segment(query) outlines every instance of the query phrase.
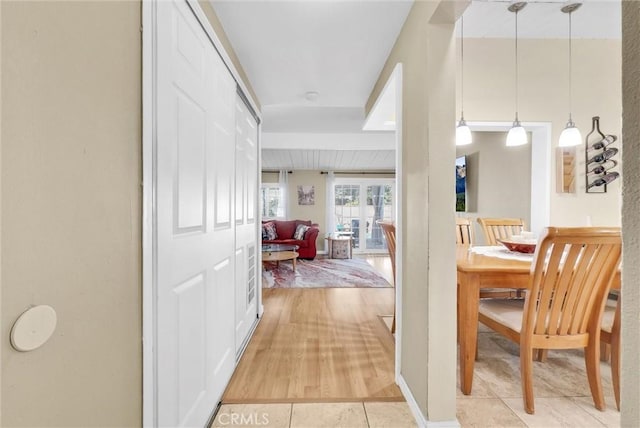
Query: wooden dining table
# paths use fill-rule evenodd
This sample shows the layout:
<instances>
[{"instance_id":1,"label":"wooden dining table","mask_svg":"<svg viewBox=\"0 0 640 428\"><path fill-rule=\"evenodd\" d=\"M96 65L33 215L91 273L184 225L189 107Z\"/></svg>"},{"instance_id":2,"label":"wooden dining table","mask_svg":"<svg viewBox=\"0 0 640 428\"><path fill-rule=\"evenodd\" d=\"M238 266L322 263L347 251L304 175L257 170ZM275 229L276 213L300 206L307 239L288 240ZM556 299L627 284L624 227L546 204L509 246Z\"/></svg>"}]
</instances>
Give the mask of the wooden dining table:
<instances>
[{"instance_id":1,"label":"wooden dining table","mask_svg":"<svg viewBox=\"0 0 640 428\"><path fill-rule=\"evenodd\" d=\"M462 393L468 396L471 392L478 335L478 312L481 288L495 288L524 289L528 286L532 261L514 260L479 254L470 251L469 246L459 244L456 255L457 267L458 327L460 381ZM612 288L620 288L620 277L619 273L612 286Z\"/></svg>"}]
</instances>

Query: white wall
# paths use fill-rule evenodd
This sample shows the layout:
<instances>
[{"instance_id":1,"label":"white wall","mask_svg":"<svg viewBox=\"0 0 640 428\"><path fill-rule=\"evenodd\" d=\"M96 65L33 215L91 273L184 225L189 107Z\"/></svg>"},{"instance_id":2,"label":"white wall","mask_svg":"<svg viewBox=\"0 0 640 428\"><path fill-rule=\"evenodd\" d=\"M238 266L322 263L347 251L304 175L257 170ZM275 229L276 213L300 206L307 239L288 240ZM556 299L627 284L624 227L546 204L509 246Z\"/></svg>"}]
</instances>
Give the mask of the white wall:
<instances>
[{"instance_id":1,"label":"white wall","mask_svg":"<svg viewBox=\"0 0 640 428\"><path fill-rule=\"evenodd\" d=\"M519 115L522 122L552 122L551 171L555 171L555 150L559 136L568 118L568 59L567 40L539 40L526 39L519 42L520 98ZM573 116L584 137L591 130L591 116L601 116L601 127L604 132L621 136L621 42L614 40L573 40ZM469 121L513 121L515 110L513 40L503 39L465 39L465 97L464 102L465 118ZM559 194L555 192L555 172L551 181L551 224L559 226L585 226L589 215L593 225L620 225L621 186L619 180L609 185L608 194L586 194L584 190L583 161L583 147L579 147L578 188L576 194Z\"/></svg>"}]
</instances>

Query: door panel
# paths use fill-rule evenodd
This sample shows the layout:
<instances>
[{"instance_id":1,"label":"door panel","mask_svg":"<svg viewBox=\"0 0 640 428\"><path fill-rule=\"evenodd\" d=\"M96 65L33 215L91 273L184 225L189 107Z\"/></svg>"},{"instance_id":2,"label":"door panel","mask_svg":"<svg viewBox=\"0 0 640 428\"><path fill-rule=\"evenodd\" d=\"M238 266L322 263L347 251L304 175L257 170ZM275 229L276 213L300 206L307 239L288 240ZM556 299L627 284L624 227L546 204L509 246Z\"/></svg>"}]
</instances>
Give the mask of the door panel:
<instances>
[{"instance_id":1,"label":"door panel","mask_svg":"<svg viewBox=\"0 0 640 428\"><path fill-rule=\"evenodd\" d=\"M205 304L206 282L204 273L201 273L174 288L177 306L175 323L177 326L175 339L178 344L177 355L179 378L178 393L178 402L179 414L186 415L202 398L206 390L205 337Z\"/></svg>"},{"instance_id":2,"label":"door panel","mask_svg":"<svg viewBox=\"0 0 640 428\"><path fill-rule=\"evenodd\" d=\"M185 1L163 1L157 3L156 123L155 168L156 172L155 195L156 252L155 271L157 334L155 355L157 372L157 423L161 426L203 426L218 402L235 366L235 320L234 307L235 255L235 232L233 222L234 193L233 189L235 156L235 82Z\"/></svg>"},{"instance_id":3,"label":"door panel","mask_svg":"<svg viewBox=\"0 0 640 428\"><path fill-rule=\"evenodd\" d=\"M174 185L176 202L174 206L175 211L174 218L176 222L175 228L177 234L200 229L204 227L205 185L205 154L206 116L201 105L179 93L178 92L177 101L177 165Z\"/></svg>"},{"instance_id":4,"label":"door panel","mask_svg":"<svg viewBox=\"0 0 640 428\"><path fill-rule=\"evenodd\" d=\"M244 215L236 218L236 353L239 355L257 318L256 277L255 273L257 260L256 255L257 230L255 222L257 215L256 199L258 186L257 143L258 134L256 121L241 98L237 95L236 100L236 197L243 197L242 203L235 202L237 209L245 209Z\"/></svg>"}]
</instances>

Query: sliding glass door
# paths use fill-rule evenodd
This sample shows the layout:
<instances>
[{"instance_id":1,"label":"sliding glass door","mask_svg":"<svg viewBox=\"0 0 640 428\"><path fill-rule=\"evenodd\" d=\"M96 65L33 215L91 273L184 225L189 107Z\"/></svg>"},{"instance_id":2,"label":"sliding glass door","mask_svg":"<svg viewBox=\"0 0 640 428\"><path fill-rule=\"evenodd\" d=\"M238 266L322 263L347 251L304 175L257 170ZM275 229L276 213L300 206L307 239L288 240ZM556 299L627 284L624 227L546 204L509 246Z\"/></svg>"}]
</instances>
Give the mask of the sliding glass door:
<instances>
[{"instance_id":1,"label":"sliding glass door","mask_svg":"<svg viewBox=\"0 0 640 428\"><path fill-rule=\"evenodd\" d=\"M383 233L376 221L381 220L390 221L394 220L394 195L395 183L393 179L347 179L335 178L334 193L335 197L333 209L334 216L335 232L352 237L355 252L386 252L386 244Z\"/></svg>"}]
</instances>

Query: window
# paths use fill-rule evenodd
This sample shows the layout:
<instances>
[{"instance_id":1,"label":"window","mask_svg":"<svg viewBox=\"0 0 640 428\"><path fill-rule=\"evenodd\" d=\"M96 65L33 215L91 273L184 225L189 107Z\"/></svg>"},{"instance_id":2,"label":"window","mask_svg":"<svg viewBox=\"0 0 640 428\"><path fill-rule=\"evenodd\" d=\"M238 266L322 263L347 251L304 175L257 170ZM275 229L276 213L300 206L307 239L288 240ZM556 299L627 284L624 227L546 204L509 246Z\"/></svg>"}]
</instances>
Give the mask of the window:
<instances>
[{"instance_id":1,"label":"window","mask_svg":"<svg viewBox=\"0 0 640 428\"><path fill-rule=\"evenodd\" d=\"M285 218L285 210L284 203L285 199L283 190L278 183L267 183L262 185L261 190L261 208L262 218L268 219L277 218Z\"/></svg>"}]
</instances>

